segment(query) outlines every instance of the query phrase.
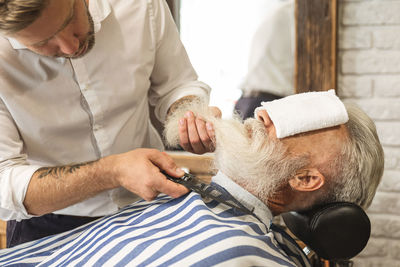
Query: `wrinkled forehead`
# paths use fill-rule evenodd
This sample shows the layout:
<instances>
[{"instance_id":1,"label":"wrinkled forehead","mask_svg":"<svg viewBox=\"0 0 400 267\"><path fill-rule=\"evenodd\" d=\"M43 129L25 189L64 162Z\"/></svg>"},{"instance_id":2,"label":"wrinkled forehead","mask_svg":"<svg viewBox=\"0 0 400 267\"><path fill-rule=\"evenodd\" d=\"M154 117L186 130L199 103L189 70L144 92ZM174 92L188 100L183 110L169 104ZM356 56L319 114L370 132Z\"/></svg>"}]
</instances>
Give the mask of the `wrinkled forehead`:
<instances>
[{"instance_id":1,"label":"wrinkled forehead","mask_svg":"<svg viewBox=\"0 0 400 267\"><path fill-rule=\"evenodd\" d=\"M348 115L345 106L336 95L334 89L322 92L311 92L293 95L280 99L269 102L262 102L260 107L255 110L255 116L259 110L266 110L275 127L277 138L283 138L302 133L333 127L346 123L348 120Z\"/></svg>"}]
</instances>

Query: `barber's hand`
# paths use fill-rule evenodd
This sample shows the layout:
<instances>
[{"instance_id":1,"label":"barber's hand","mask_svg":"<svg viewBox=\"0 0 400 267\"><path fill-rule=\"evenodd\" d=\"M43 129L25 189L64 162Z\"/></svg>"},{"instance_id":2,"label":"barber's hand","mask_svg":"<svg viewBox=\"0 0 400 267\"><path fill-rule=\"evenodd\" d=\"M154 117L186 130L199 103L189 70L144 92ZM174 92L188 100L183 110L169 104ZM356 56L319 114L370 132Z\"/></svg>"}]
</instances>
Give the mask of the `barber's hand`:
<instances>
[{"instance_id":1,"label":"barber's hand","mask_svg":"<svg viewBox=\"0 0 400 267\"><path fill-rule=\"evenodd\" d=\"M174 177L180 177L184 175L184 171L178 168L171 157L164 152L161 152L155 149L138 149L125 153L111 156L113 166L111 166L113 175L114 183L117 186L121 186L143 198L148 201L155 199L159 193L164 193L174 198L180 197L190 191L185 187L169 180L160 172L163 170L170 175Z\"/></svg>"},{"instance_id":2,"label":"barber's hand","mask_svg":"<svg viewBox=\"0 0 400 267\"><path fill-rule=\"evenodd\" d=\"M215 149L214 142L215 138L215 134L213 126L211 122L206 122L203 118L194 116L193 112L188 111L183 118L180 119L179 124L179 130L180 144L183 149L189 152L197 154L202 154L208 152L213 152ZM215 107L208 107L214 116L220 118L222 114L219 108Z\"/></svg>"}]
</instances>

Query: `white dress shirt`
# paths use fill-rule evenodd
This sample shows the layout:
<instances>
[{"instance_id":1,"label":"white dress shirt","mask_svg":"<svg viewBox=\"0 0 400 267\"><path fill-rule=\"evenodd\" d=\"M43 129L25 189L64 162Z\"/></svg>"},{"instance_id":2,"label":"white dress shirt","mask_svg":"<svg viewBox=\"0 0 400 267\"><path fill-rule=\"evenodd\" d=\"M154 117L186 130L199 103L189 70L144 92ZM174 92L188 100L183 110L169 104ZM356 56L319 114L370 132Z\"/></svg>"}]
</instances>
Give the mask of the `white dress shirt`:
<instances>
[{"instance_id":1,"label":"white dress shirt","mask_svg":"<svg viewBox=\"0 0 400 267\"><path fill-rule=\"evenodd\" d=\"M129 1L107 0L90 0L89 9L95 24L96 44L91 52L81 59L50 58L38 55L30 51L13 39L0 37L0 219L7 220L14 219L19 220L33 217L26 212L23 202L32 174L42 166L56 166L91 161L112 154L120 153L142 147L163 148L162 141L149 120L149 103L155 106L155 115L159 120L164 121L168 108L179 98L189 95L195 95L207 98L209 93L209 87L197 80L197 76L190 63L184 48L180 41L178 32L164 0L139 0ZM101 193L85 201L56 212L58 214L85 216L101 216L117 211L121 188Z\"/></svg>"},{"instance_id":2,"label":"white dress shirt","mask_svg":"<svg viewBox=\"0 0 400 267\"><path fill-rule=\"evenodd\" d=\"M264 19L257 30L253 38L249 55L248 68L248 72L241 85L242 91L247 92L258 91L265 92L280 96L287 96L294 93L294 85L295 39L294 0L278 1L266 14Z\"/></svg>"}]
</instances>

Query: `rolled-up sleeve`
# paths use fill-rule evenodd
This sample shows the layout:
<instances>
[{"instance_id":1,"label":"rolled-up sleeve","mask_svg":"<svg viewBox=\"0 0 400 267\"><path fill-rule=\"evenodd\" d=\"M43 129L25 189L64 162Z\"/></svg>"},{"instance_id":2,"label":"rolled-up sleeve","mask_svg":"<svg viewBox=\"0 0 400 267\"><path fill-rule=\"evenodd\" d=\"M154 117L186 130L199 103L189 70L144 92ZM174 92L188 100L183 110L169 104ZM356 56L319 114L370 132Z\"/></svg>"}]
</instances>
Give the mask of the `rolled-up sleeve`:
<instances>
[{"instance_id":1,"label":"rolled-up sleeve","mask_svg":"<svg viewBox=\"0 0 400 267\"><path fill-rule=\"evenodd\" d=\"M23 204L26 192L31 178L34 172L42 166L31 165L30 166L26 160L26 156L23 152L23 142L20 137L17 128L12 119L3 102L0 101L0 184L0 219L5 220L19 220L31 218L32 216L28 214Z\"/></svg>"},{"instance_id":2,"label":"rolled-up sleeve","mask_svg":"<svg viewBox=\"0 0 400 267\"><path fill-rule=\"evenodd\" d=\"M0 219L5 220L15 220L19 221L23 219L28 219L34 216L28 214L23 204L26 192L31 178L33 174L40 166L24 165L26 166L20 166L8 167L4 168L1 172L0 183ZM3 161L1 164L3 165Z\"/></svg>"},{"instance_id":3,"label":"rolled-up sleeve","mask_svg":"<svg viewBox=\"0 0 400 267\"><path fill-rule=\"evenodd\" d=\"M153 26L152 31L155 53L155 62L153 71L151 77L151 86L149 94L150 104L155 106L155 114L160 121L164 121L169 108L174 102L183 97L190 95L198 96L208 101L211 88L204 83L197 80L198 77L191 64L185 49L180 39L178 31L165 1L161 0L149 0L150 6L149 11Z\"/></svg>"}]
</instances>

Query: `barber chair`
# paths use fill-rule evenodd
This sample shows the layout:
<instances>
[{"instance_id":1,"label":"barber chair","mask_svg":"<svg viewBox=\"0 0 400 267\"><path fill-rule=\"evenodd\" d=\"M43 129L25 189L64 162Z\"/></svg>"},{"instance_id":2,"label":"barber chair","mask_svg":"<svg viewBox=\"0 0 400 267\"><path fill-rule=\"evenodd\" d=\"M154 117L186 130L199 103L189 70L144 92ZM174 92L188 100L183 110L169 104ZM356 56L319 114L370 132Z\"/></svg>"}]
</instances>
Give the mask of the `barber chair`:
<instances>
[{"instance_id":1,"label":"barber chair","mask_svg":"<svg viewBox=\"0 0 400 267\"><path fill-rule=\"evenodd\" d=\"M362 208L355 204L344 202L335 202L316 207L310 210L299 212L290 212L281 215L287 227L297 238L303 242L306 246L303 250L308 257L312 250L315 254L311 262L314 267L327 266L322 264L322 260L327 260L329 263L329 267L339 267L352 266L352 262L350 259L354 257L362 251L370 238L371 226L369 218Z\"/></svg>"}]
</instances>

